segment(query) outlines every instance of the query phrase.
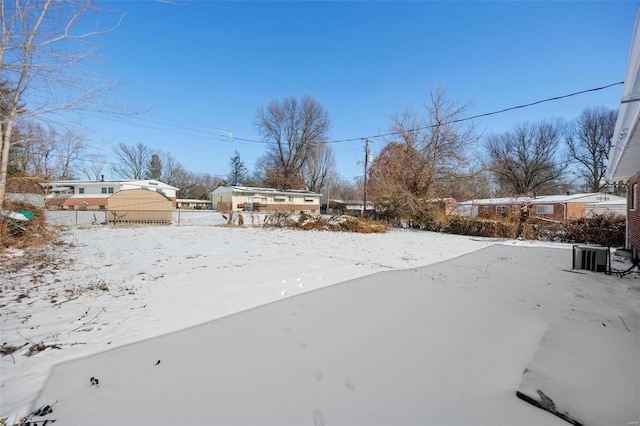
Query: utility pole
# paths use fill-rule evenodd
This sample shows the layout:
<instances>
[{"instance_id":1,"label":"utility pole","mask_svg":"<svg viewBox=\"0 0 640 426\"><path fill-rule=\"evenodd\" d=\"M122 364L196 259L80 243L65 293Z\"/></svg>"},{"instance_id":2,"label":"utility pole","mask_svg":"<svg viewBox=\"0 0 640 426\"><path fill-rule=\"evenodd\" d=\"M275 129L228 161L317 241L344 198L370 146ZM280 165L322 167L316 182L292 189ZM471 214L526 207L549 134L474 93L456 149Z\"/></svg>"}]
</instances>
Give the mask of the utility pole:
<instances>
[{"instance_id":1,"label":"utility pole","mask_svg":"<svg viewBox=\"0 0 640 426\"><path fill-rule=\"evenodd\" d=\"M367 202L367 173L369 157L370 153L369 149L369 145L370 141L366 138L364 139L365 143L365 150L364 173L364 195L363 216L367 215L366 214Z\"/></svg>"}]
</instances>

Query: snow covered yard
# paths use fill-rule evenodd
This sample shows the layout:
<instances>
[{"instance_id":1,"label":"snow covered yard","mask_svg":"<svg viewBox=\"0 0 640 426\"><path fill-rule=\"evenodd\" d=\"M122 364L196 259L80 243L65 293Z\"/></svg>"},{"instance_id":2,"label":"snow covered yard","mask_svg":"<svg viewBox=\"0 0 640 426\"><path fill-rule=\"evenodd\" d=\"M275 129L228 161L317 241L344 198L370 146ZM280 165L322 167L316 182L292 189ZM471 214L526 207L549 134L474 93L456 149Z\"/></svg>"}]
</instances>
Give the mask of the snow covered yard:
<instances>
[{"instance_id":1,"label":"snow covered yard","mask_svg":"<svg viewBox=\"0 0 640 426\"><path fill-rule=\"evenodd\" d=\"M569 246L491 240L423 232L394 230L386 234L359 234L256 228L193 226L111 228L102 226L64 231L64 244L21 257L33 262L30 268L12 272L10 261L2 264L0 303L3 348L20 348L0 359L0 417L9 417L9 424L38 408L58 401L50 414L33 420L56 419L59 424L442 424L565 424L561 420L514 397L523 375L550 323L568 327L597 327L639 338L640 280L572 270ZM616 400L604 400L615 408Z\"/></svg>"}]
</instances>

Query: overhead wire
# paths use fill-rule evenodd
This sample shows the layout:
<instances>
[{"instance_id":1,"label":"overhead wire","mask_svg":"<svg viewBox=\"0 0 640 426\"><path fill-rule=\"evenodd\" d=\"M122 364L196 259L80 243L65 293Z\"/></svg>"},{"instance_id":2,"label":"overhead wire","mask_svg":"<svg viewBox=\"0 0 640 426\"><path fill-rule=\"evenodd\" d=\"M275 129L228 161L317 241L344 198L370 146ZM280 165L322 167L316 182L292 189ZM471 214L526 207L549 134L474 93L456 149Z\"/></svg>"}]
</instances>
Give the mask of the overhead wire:
<instances>
[{"instance_id":1,"label":"overhead wire","mask_svg":"<svg viewBox=\"0 0 640 426\"><path fill-rule=\"evenodd\" d=\"M204 134L197 134L184 132L177 130L164 128L103 116L88 114L95 117L127 124L142 127L188 136L223 142L230 141L234 141L267 145L272 144L276 142L263 139L253 139L244 137L230 136L234 133L218 127L191 123L182 123L186 125L172 125L173 126L193 132L199 132ZM404 132L416 132L443 125L459 123L485 117L504 113L510 111L529 107L540 104L559 100L583 94L602 90L619 85L625 84L622 81L558 96L555 96L498 110L455 119L436 124L432 124L411 129L404 130ZM325 141L320 143L330 144L348 142L361 141L365 139L374 139L400 135L400 132L389 132L377 134ZM221 135L215 135L207 131L199 130L188 127L187 126L191 126L207 128L221 131L229 134L229 138ZM162 124L166 122L140 117L134 117L138 120ZM178 120L173 122L180 123Z\"/></svg>"},{"instance_id":2,"label":"overhead wire","mask_svg":"<svg viewBox=\"0 0 640 426\"><path fill-rule=\"evenodd\" d=\"M493 115L499 114L513 110L524 108L540 104L542 103L554 101L587 93L606 89L615 86L624 84L624 81L584 90L567 94L544 99L533 102L510 107L495 111L478 114L473 116L456 119L437 124L429 125L406 130L404 132L415 132L426 129L448 124L453 124ZM352 138L338 140L328 141L325 143L336 143L343 142L360 141L364 139L371 139L399 135L399 132L388 132L388 133Z\"/></svg>"}]
</instances>

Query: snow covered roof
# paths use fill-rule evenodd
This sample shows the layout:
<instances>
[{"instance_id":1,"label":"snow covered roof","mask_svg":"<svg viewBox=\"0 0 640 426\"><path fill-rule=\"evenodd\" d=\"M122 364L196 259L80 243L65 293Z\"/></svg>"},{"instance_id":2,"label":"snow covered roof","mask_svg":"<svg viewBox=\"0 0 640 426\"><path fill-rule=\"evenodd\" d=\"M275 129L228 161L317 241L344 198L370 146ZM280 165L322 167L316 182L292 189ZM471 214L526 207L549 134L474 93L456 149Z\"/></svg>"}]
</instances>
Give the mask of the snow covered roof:
<instances>
[{"instance_id":1,"label":"snow covered roof","mask_svg":"<svg viewBox=\"0 0 640 426\"><path fill-rule=\"evenodd\" d=\"M567 202L576 201L589 198L594 200L584 200L587 201L605 201L611 195L604 193L579 193L577 194L570 194L552 195L540 196L535 198L530 201L533 203L560 203Z\"/></svg>"},{"instance_id":2,"label":"snow covered roof","mask_svg":"<svg viewBox=\"0 0 640 426\"><path fill-rule=\"evenodd\" d=\"M149 185L156 186L161 188L178 190L178 188L172 186L157 180L151 179L144 180L140 179L136 179L132 180L68 180L50 181L42 185L50 187L64 187L71 188L78 185L91 186L98 186L107 184L140 186Z\"/></svg>"},{"instance_id":3,"label":"snow covered roof","mask_svg":"<svg viewBox=\"0 0 640 426\"><path fill-rule=\"evenodd\" d=\"M303 190L282 190L271 188L250 187L238 186L220 186L214 190L211 194L220 194L227 193L231 192L236 193L248 194L255 197L258 196L258 197L262 196L266 194L275 195L280 195L284 194L288 195L295 194L315 196L320 196L321 194L309 191Z\"/></svg>"},{"instance_id":4,"label":"snow covered roof","mask_svg":"<svg viewBox=\"0 0 640 426\"><path fill-rule=\"evenodd\" d=\"M463 205L470 204L495 204L499 205L504 204L518 204L524 202L528 202L533 199L529 197L505 197L503 198L476 199L458 203Z\"/></svg>"},{"instance_id":5,"label":"snow covered roof","mask_svg":"<svg viewBox=\"0 0 640 426\"><path fill-rule=\"evenodd\" d=\"M520 204L524 202L535 204L548 203L563 203L575 201L598 202L619 199L624 202L625 198L605 193L580 193L578 194L570 194L554 195L538 196L534 198L530 197L511 197L469 200L458 204L459 205L493 205L516 204Z\"/></svg>"}]
</instances>

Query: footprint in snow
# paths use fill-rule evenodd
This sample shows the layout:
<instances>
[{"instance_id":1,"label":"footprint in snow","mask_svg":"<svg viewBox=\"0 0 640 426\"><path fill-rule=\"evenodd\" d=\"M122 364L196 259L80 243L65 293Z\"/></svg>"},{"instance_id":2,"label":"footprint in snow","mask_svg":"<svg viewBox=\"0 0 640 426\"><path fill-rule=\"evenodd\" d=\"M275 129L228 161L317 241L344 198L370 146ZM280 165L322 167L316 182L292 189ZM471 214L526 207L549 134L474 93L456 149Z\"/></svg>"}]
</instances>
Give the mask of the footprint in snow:
<instances>
[{"instance_id":1,"label":"footprint in snow","mask_svg":"<svg viewBox=\"0 0 640 426\"><path fill-rule=\"evenodd\" d=\"M355 391L355 384L353 380L349 377L348 377L346 378L345 379L345 386L348 390L353 391Z\"/></svg>"}]
</instances>

